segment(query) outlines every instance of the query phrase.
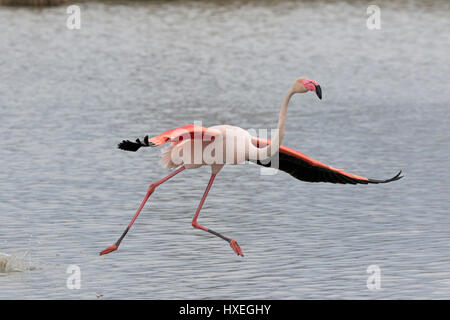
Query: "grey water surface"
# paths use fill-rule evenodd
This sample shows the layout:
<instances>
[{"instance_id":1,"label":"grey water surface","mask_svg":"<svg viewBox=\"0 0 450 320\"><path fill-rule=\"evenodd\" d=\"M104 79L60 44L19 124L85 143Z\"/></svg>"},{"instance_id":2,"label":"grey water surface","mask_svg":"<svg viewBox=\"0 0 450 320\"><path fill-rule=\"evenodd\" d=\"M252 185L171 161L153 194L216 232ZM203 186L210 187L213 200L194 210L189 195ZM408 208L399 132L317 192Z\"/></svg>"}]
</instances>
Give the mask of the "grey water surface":
<instances>
[{"instance_id":1,"label":"grey water surface","mask_svg":"<svg viewBox=\"0 0 450 320\"><path fill-rule=\"evenodd\" d=\"M81 30L68 30L66 6L48 8L0 7L0 253L27 255L30 271L0 273L0 299L281 299L352 298L361 299L450 298L450 223L449 204L450 184L449 73L450 24L448 1L376 1L381 10L381 30L369 30L366 25L368 1L128 1L81 2ZM246 257L237 257L225 241L191 227L191 220L211 174L209 168L185 171L157 189L117 252L101 257L97 253L116 241L134 214L150 183L169 174L159 163L160 150L147 148L135 153L120 151L115 146L123 139L141 138L200 120L204 126L231 124L247 129L275 129L281 99L292 82L301 75L320 82L324 98L320 102L314 94L296 95L290 103L284 144L329 165L375 179L389 178L403 168L404 179L385 185L355 185L313 184L296 180L287 174L262 175L258 165L227 166L217 177L198 222L239 241ZM68 266L77 265L81 272L81 289L71 290L67 288ZM381 289L369 291L367 267L375 265L381 269Z\"/></svg>"}]
</instances>

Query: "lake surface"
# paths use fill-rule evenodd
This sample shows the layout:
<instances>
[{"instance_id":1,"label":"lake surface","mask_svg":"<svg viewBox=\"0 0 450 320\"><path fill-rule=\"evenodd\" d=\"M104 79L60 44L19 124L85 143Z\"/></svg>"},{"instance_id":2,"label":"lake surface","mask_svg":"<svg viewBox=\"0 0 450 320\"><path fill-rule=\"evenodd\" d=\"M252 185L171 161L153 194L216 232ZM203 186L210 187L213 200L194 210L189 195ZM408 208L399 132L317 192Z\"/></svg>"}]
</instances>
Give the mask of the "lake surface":
<instances>
[{"instance_id":1,"label":"lake surface","mask_svg":"<svg viewBox=\"0 0 450 320\"><path fill-rule=\"evenodd\" d=\"M0 252L25 257L28 271L0 273L0 299L281 299L352 298L361 299L450 298L450 216L449 212L450 176L450 92L450 26L448 1L377 1L381 9L381 30L369 30L366 25L368 2L275 1L233 2L191 1L145 2L89 2L81 4L81 30L68 30L66 6L41 9L0 6ZM199 222L238 241L246 257L237 257L225 241L191 227L192 218L209 178L209 168L185 171L157 189L117 252L101 257L97 253L115 242L134 214L150 183L169 174L159 166L159 149L143 149L136 153L122 152L115 147L123 139L157 135L169 129L202 120L203 125L232 124L246 129L275 128L282 97L293 81L301 75L320 82L324 98L320 102L314 94L296 95L290 103L284 144L332 166L375 179L389 178L403 168L404 179L385 185L353 185L313 184L299 181L282 172L271 176L261 175L258 165L229 166L220 172L201 213ZM81 289L69 290L66 285L69 265L77 265L81 272ZM369 291L367 267L377 265L381 272L381 289Z\"/></svg>"}]
</instances>

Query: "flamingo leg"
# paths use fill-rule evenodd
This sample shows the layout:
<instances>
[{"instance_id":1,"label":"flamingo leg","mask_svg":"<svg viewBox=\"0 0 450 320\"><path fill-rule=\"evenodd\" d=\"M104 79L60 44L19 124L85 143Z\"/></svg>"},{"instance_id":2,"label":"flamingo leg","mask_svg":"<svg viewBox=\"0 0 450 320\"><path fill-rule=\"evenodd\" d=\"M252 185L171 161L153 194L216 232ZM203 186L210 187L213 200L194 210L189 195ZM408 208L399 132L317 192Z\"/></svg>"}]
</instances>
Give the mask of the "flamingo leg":
<instances>
[{"instance_id":1,"label":"flamingo leg","mask_svg":"<svg viewBox=\"0 0 450 320\"><path fill-rule=\"evenodd\" d=\"M216 174L213 173L210 178L210 179L203 196L200 202L192 221L192 225L193 227L210 233L226 241L230 244L230 246L237 255L244 256L242 251L236 240L227 237L206 227L199 224L197 222L198 217L207 196L215 178Z\"/></svg>"},{"instance_id":2,"label":"flamingo leg","mask_svg":"<svg viewBox=\"0 0 450 320\"><path fill-rule=\"evenodd\" d=\"M165 182L177 174L185 169L185 168L186 167L182 166L164 178L156 182L151 184L148 189L147 193L140 206L130 222L125 230L121 236L116 243L110 246L104 250L100 252L100 256L111 252L117 250L120 244L127 233L137 218L145 204L150 196L158 186Z\"/></svg>"}]
</instances>

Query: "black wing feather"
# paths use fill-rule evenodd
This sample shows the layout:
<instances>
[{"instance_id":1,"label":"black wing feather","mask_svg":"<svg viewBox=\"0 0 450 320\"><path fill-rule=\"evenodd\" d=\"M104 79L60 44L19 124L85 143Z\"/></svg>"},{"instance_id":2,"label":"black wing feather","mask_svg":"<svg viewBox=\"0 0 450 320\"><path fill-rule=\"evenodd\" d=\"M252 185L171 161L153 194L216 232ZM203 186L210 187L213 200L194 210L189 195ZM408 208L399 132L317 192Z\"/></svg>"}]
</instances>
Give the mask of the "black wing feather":
<instances>
[{"instance_id":1,"label":"black wing feather","mask_svg":"<svg viewBox=\"0 0 450 320\"><path fill-rule=\"evenodd\" d=\"M398 180L402 178L401 171L395 176L389 179L385 180L368 179L368 180L357 179L346 175L328 168L313 165L301 159L281 152L273 156L273 159L279 156L279 170L286 172L295 178L303 181L312 182L324 182L344 184L373 184L386 183ZM267 167L271 167L271 162L267 162L263 163L259 161L256 161L257 164Z\"/></svg>"},{"instance_id":2,"label":"black wing feather","mask_svg":"<svg viewBox=\"0 0 450 320\"><path fill-rule=\"evenodd\" d=\"M136 142L132 142L128 140L124 140L120 143L118 144L118 148L122 150L130 151L135 152L140 148L143 147L152 147L156 146L154 143L149 141L149 139L148 135L144 137L144 142L141 142L140 139L136 139Z\"/></svg>"}]
</instances>

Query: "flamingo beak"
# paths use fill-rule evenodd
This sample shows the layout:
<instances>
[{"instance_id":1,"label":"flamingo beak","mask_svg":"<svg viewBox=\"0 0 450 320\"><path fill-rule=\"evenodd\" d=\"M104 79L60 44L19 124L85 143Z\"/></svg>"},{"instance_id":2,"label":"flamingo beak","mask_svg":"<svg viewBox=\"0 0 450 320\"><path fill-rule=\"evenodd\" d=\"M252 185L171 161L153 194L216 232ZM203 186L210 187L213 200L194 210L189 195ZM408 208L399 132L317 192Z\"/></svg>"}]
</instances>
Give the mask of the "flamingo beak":
<instances>
[{"instance_id":1,"label":"flamingo beak","mask_svg":"<svg viewBox=\"0 0 450 320\"><path fill-rule=\"evenodd\" d=\"M315 91L319 99L322 99L322 91L320 85L314 85L315 87Z\"/></svg>"}]
</instances>

